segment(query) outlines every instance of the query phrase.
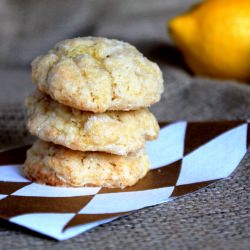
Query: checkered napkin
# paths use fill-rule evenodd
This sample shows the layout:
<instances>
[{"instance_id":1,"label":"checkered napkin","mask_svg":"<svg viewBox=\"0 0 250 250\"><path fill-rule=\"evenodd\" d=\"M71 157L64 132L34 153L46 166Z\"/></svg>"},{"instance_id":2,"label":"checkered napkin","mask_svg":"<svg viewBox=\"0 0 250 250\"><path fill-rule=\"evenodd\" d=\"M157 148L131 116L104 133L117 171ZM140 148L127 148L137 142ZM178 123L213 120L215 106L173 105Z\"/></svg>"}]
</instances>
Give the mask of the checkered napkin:
<instances>
[{"instance_id":1,"label":"checkered napkin","mask_svg":"<svg viewBox=\"0 0 250 250\"><path fill-rule=\"evenodd\" d=\"M192 122L181 121L173 123L165 124L161 130L158 140L147 144L147 150L151 160L152 167L149 173L133 187L122 189L112 189L95 187L73 188L45 186L30 182L22 175L21 166L24 161L27 146L10 150L0 153L0 217L9 221L49 236L59 240L64 240L77 235L101 224L109 222L121 216L126 215L138 209L170 201L178 197L195 191L223 178L227 177L234 171L246 152L249 144L250 131L248 122L244 121L210 122Z\"/></svg>"}]
</instances>

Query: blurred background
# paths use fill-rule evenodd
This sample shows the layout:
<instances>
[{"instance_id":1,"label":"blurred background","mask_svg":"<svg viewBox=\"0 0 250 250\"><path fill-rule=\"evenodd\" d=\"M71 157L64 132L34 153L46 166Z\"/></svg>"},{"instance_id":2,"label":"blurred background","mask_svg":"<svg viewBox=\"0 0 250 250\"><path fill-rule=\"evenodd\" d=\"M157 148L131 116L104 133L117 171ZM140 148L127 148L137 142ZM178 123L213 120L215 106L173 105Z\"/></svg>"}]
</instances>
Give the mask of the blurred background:
<instances>
[{"instance_id":1,"label":"blurred background","mask_svg":"<svg viewBox=\"0 0 250 250\"><path fill-rule=\"evenodd\" d=\"M169 34L166 29L166 23L173 17L189 9L191 5L200 2L199 0L27 0L0 0L0 148L4 148L29 143L33 140L25 128L25 110L23 105L24 99L34 88L31 82L31 72L30 63L37 56L48 51L57 42L64 39L80 36L102 36L124 40L136 46L145 56L158 63L163 72L165 89L161 101L151 108L159 121L184 119L191 120L209 120L242 119L250 118L250 85L232 80L220 80L215 78L197 77L190 72L179 50L174 46ZM172 248L207 249L249 249L249 226L247 214L249 206L247 199L248 189L243 187L249 185L249 158L242 164L243 168L235 174L236 178L218 184L200 194L191 196L165 206L159 206L157 211L153 207L131 219L126 218L119 223L127 225L121 228L123 232L116 232L119 221L113 224L113 230L109 231L102 228L97 231L88 233L67 243L63 242L66 248L84 247L93 246L93 234L98 233L99 245L103 245L111 233L117 238L124 234L125 238L117 243L124 242L126 249L134 240L134 234L143 240L136 245L145 241L146 246L157 247L162 246ZM10 242L14 244L29 247L33 245L58 248L57 242L51 242L28 236L32 233L21 229L13 229L13 224L7 225L1 222L0 227L3 243ZM114 242L108 242L107 248L112 248ZM187 30L184 24L183 31ZM143 225L147 225L145 231Z\"/></svg>"},{"instance_id":2,"label":"blurred background","mask_svg":"<svg viewBox=\"0 0 250 250\"><path fill-rule=\"evenodd\" d=\"M81 36L102 36L124 40L134 45L149 58L159 64L164 74L165 86L165 92L160 103L152 108L159 120L190 119L188 120L247 118L250 114L250 88L245 84L238 84L232 80L226 81L193 76L188 69L180 53L173 45L165 25L169 19L187 10L192 5L201 1L193 0L114 0L68 0L64 1L52 0L35 1L31 0L1 0L0 5L0 88L0 107L3 113L6 106L22 104L24 99L34 88L31 82L30 62L37 56L48 51L55 43L63 39Z\"/></svg>"}]
</instances>

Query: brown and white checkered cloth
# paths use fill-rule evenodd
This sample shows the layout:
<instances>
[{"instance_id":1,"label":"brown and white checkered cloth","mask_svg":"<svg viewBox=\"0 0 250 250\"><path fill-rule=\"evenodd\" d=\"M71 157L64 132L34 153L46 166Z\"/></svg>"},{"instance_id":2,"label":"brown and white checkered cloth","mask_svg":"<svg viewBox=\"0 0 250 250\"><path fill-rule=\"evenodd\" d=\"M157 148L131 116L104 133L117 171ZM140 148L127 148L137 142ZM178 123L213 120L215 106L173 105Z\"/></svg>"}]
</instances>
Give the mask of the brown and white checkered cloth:
<instances>
[{"instance_id":1,"label":"brown and white checkered cloth","mask_svg":"<svg viewBox=\"0 0 250 250\"><path fill-rule=\"evenodd\" d=\"M247 121L207 122L191 122L181 121L163 124L158 140L147 144L147 149L153 166L148 174L134 186L123 189L112 189L96 187L71 188L65 187L51 187L30 182L22 175L21 166L25 158L26 151L29 146L22 147L5 151L0 154L0 217L10 221L59 240L64 240L97 226L145 207L171 201L176 198L195 191L223 178L227 177L234 171L246 152L250 141L250 128Z\"/></svg>"}]
</instances>

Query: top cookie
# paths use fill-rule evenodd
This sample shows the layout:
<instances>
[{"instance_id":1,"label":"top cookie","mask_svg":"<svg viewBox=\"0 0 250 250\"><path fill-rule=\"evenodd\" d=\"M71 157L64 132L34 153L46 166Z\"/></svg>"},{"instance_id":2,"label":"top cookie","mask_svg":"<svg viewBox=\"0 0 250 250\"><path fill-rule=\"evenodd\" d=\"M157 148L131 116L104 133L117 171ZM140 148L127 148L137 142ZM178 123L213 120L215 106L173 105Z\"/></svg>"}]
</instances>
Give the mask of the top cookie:
<instances>
[{"instance_id":1,"label":"top cookie","mask_svg":"<svg viewBox=\"0 0 250 250\"><path fill-rule=\"evenodd\" d=\"M86 111L99 112L104 112L108 110L133 110L144 107L147 107L159 101L161 93L163 92L163 81L162 74L158 66L146 58L133 46L127 43L117 40L98 37L86 37L82 38L76 38L63 41L55 45L55 47L46 54L38 57L32 62L32 80L42 92L49 94L53 99L61 103L74 108Z\"/></svg>"}]
</instances>

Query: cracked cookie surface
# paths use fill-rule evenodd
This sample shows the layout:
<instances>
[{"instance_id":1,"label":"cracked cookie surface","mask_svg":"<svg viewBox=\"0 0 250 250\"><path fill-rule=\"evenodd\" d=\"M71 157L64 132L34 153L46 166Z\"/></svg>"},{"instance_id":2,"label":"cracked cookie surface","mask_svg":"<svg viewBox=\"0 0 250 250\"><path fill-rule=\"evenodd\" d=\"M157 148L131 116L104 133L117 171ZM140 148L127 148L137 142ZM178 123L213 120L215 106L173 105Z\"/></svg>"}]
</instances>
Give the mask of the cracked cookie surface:
<instances>
[{"instance_id":1,"label":"cracked cookie surface","mask_svg":"<svg viewBox=\"0 0 250 250\"><path fill-rule=\"evenodd\" d=\"M159 131L159 126L153 114L147 109L143 109L132 111L110 111L103 113L96 113L77 110L58 103L39 91L35 91L26 101L26 105L28 113L27 127L31 134L38 136L40 139L62 145L73 150L88 151L99 151L122 155L126 155L131 152L144 147L146 140L153 140L157 138Z\"/></svg>"},{"instance_id":2,"label":"cracked cookie surface","mask_svg":"<svg viewBox=\"0 0 250 250\"><path fill-rule=\"evenodd\" d=\"M158 66L145 57L133 46L127 43L117 40L98 37L85 37L70 39L60 42L51 50L47 54L37 57L32 63L32 80L42 92L46 93L59 102L77 109L95 112L104 112L108 110L133 110L144 107L147 107L159 101L161 93L163 92L163 81L162 74Z\"/></svg>"},{"instance_id":3,"label":"cracked cookie surface","mask_svg":"<svg viewBox=\"0 0 250 250\"><path fill-rule=\"evenodd\" d=\"M38 140L34 144L27 152L27 158L24 164L23 171L26 176L33 181L44 184L56 186L100 186L112 188L122 188L134 185L137 181L145 176L149 169L150 163L146 153L142 150L131 154L125 157L121 156L98 152L84 152L71 150L55 144Z\"/></svg>"}]
</instances>

